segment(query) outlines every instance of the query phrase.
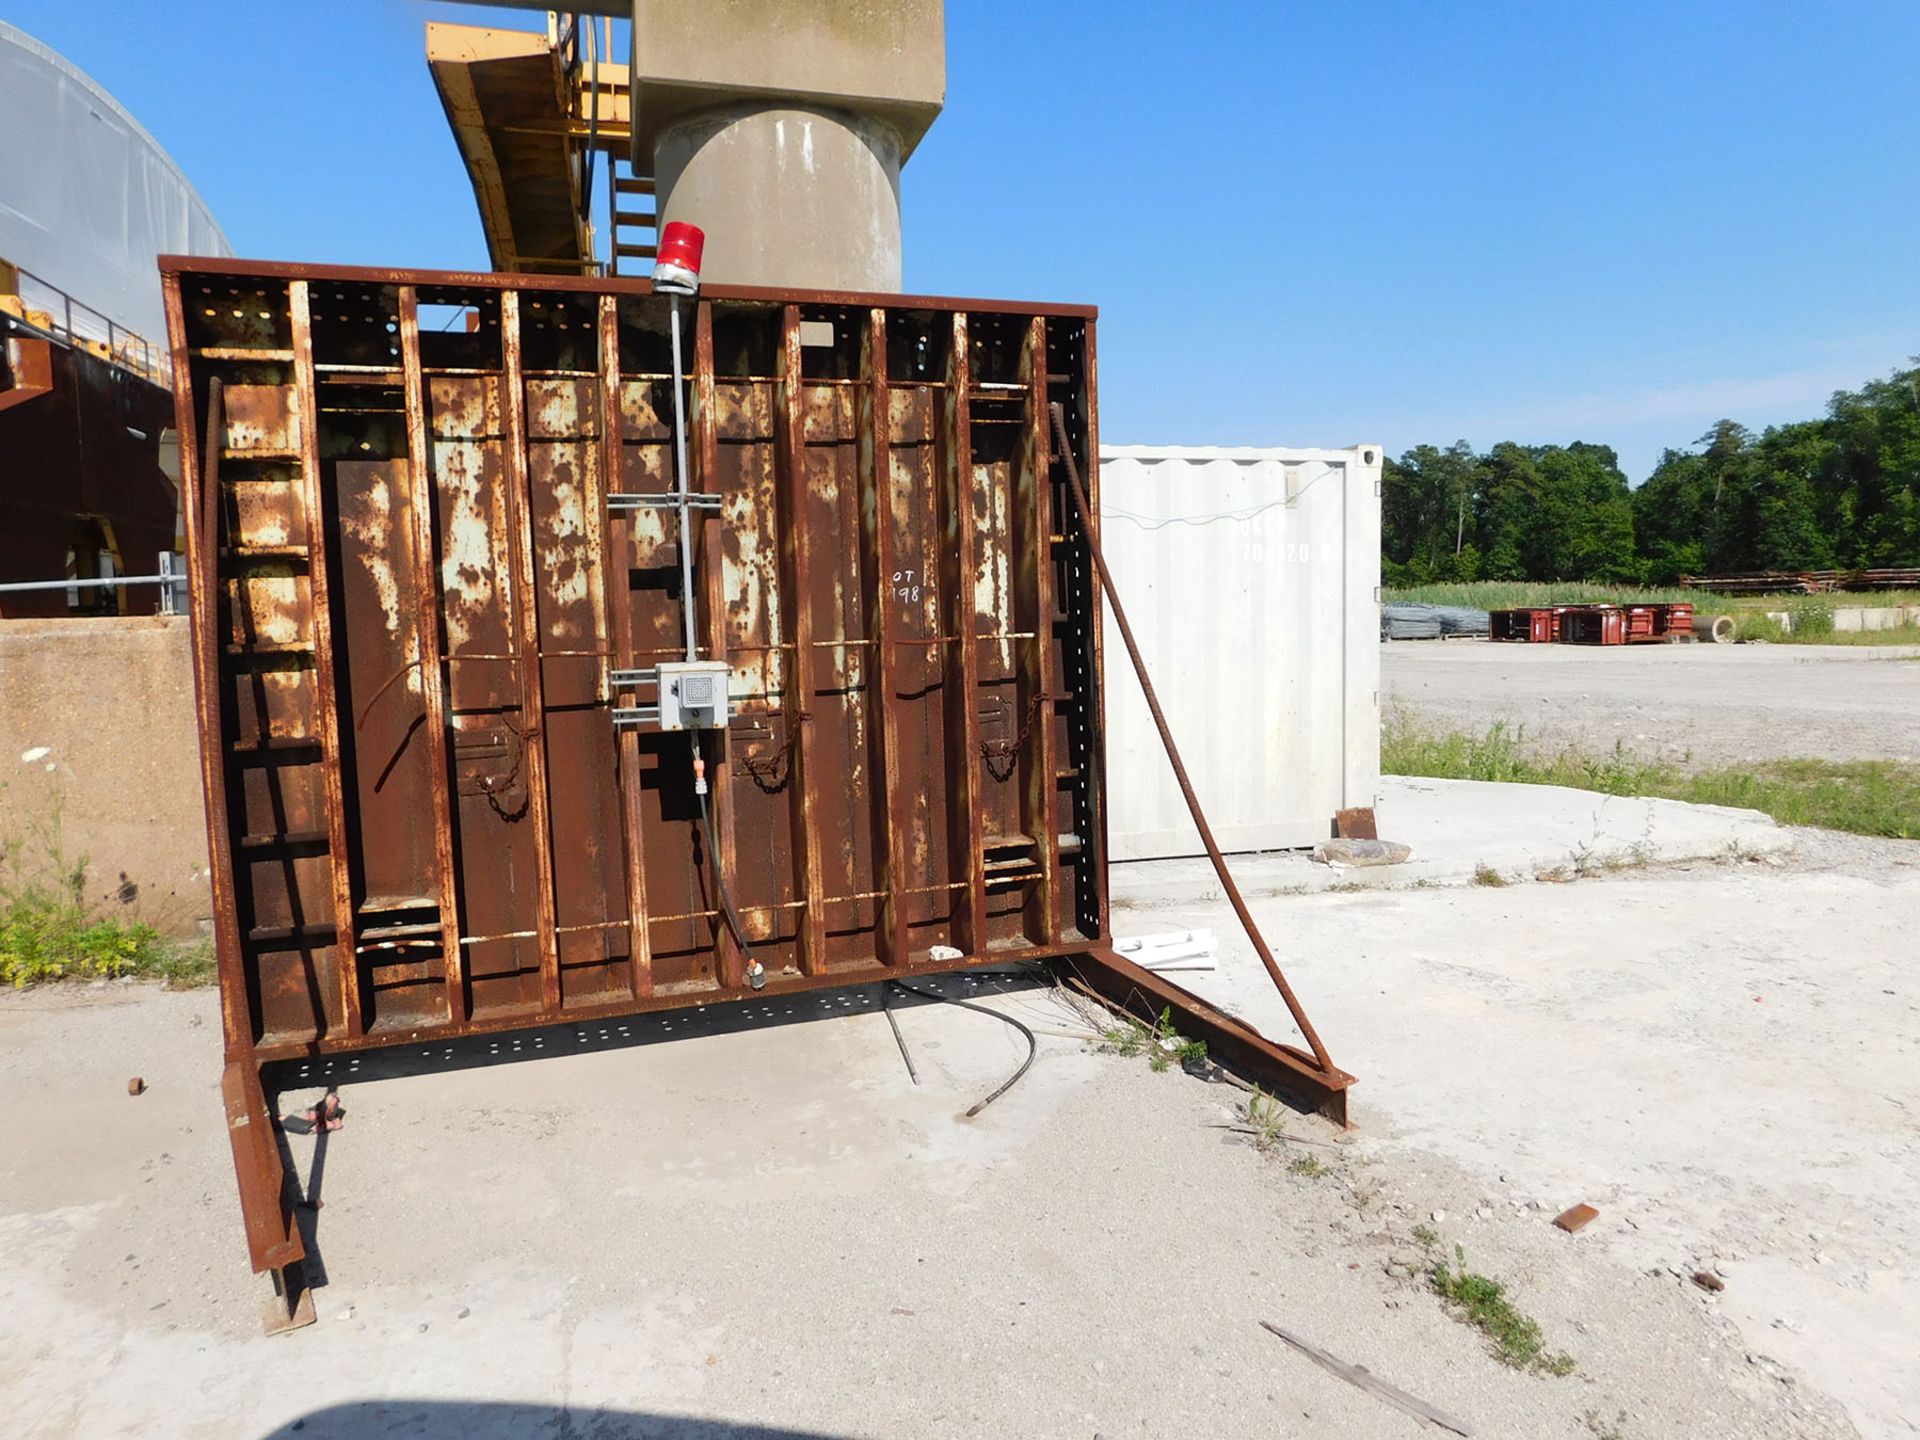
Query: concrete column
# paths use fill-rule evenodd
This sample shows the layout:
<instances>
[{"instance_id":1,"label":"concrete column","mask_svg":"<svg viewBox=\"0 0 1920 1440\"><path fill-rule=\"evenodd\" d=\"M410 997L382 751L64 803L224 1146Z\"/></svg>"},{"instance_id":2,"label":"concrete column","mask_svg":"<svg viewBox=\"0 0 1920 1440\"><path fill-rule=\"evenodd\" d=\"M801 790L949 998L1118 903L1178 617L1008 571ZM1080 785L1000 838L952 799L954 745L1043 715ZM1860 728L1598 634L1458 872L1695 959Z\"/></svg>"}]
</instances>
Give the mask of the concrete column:
<instances>
[{"instance_id":1,"label":"concrete column","mask_svg":"<svg viewBox=\"0 0 1920 1440\"><path fill-rule=\"evenodd\" d=\"M632 164L655 179L662 222L687 221L705 230L704 280L761 287L898 293L902 285L899 172L942 108L945 84L943 0L632 0L631 121Z\"/></svg>"},{"instance_id":2,"label":"concrete column","mask_svg":"<svg viewBox=\"0 0 1920 1440\"><path fill-rule=\"evenodd\" d=\"M689 221L707 232L703 277L708 282L773 287L898 292L902 283L899 177L903 147L899 131L886 120L830 107L744 102L704 110L676 121L659 133L653 152L662 222Z\"/></svg>"}]
</instances>

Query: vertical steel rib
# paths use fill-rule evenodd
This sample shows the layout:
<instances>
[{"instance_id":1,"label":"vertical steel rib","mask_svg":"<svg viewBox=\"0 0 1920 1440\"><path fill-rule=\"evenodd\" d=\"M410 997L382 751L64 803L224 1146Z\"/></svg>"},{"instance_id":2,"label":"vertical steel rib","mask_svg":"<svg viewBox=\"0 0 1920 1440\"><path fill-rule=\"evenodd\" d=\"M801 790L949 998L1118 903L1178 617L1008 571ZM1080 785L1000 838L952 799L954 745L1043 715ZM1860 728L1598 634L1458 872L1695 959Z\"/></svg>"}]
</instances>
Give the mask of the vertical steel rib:
<instances>
[{"instance_id":1,"label":"vertical steel rib","mask_svg":"<svg viewBox=\"0 0 1920 1440\"><path fill-rule=\"evenodd\" d=\"M399 292L400 330L408 441L412 556L418 612L412 619L419 647L418 663L425 713L425 735L429 759L437 900L439 905L448 1012L453 1023L463 1023L469 1016L465 982L451 799L450 751L440 621L444 606L434 545L435 486L432 446L427 417L427 399L419 340L417 288L405 285Z\"/></svg>"}]
</instances>

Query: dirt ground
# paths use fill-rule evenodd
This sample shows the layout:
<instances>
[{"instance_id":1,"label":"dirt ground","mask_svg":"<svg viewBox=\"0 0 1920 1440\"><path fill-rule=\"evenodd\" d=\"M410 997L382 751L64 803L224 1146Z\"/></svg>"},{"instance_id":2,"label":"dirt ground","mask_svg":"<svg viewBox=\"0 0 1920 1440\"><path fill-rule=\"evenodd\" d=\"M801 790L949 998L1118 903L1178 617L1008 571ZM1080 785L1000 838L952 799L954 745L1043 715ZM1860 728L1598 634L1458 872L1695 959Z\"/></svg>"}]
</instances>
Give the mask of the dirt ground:
<instances>
[{"instance_id":1,"label":"dirt ground","mask_svg":"<svg viewBox=\"0 0 1920 1440\"><path fill-rule=\"evenodd\" d=\"M490 1436L1414 1436L1420 1424L1318 1368L1257 1326L1270 1318L1463 1420L1481 1437L1909 1436L1920 1414L1920 1156L1914 991L1901 963L1920 920L1920 846L1811 839L1809 856L1781 868L1723 864L1559 885L1281 896L1258 904L1336 1057L1362 1077L1349 1136L1302 1116L1271 1155L1226 1128L1240 1092L1049 1033L1027 1079L974 1121L960 1113L1025 1053L1011 1029L949 1006L900 1009L922 1082L910 1083L874 990L369 1058L295 1079L339 1082L349 1117L316 1170L313 1138L291 1140L302 1180L318 1192L319 1324L273 1340L259 1335L221 1122L214 996L127 985L0 997L0 1399L13 1434L37 1437ZM1510 1370L1424 1286L1418 1224L1503 1283L1577 1368L1563 1378ZM1121 933L1231 920L1220 906L1121 907ZM991 995L991 1003L1058 1032L1086 1023L1047 991ZM1227 944L1210 986L1264 1019L1245 948ZM1576 1236L1548 1222L1581 1199L1602 1217ZM1725 1274L1718 1296L1682 1278L1703 1267ZM947 982L976 997L1014 982Z\"/></svg>"},{"instance_id":2,"label":"dirt ground","mask_svg":"<svg viewBox=\"0 0 1920 1440\"><path fill-rule=\"evenodd\" d=\"M1382 705L1409 710L1431 728L1481 734L1497 721L1524 730L1528 739L1550 750L1568 746L1605 755L1619 742L1638 755L1712 769L1770 757L1920 760L1920 651L1899 647L1694 644L1614 647L1539 646L1458 640L1390 643L1382 646Z\"/></svg>"}]
</instances>

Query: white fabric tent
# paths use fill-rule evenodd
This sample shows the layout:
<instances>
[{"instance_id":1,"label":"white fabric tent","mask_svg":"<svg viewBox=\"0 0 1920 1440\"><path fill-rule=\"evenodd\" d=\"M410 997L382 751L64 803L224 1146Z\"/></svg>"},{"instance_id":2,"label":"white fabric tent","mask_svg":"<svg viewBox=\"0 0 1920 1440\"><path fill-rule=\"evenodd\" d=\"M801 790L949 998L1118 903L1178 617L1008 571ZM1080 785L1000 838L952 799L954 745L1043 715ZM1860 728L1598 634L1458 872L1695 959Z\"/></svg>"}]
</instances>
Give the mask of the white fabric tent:
<instances>
[{"instance_id":1,"label":"white fabric tent","mask_svg":"<svg viewBox=\"0 0 1920 1440\"><path fill-rule=\"evenodd\" d=\"M0 256L116 322L163 346L165 340L162 296L154 260L159 253L231 254L225 234L181 170L139 123L87 75L17 28L0 20ZM76 315L75 329L86 334L92 328Z\"/></svg>"}]
</instances>

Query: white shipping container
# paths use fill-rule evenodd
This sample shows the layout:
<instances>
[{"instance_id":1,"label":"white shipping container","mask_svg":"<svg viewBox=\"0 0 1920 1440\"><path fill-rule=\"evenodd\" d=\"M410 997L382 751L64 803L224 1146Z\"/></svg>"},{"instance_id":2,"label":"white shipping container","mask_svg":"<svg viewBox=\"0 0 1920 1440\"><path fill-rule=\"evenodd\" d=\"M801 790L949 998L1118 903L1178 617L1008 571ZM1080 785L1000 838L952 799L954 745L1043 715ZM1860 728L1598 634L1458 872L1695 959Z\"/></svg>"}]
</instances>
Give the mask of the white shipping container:
<instances>
[{"instance_id":1,"label":"white shipping container","mask_svg":"<svg viewBox=\"0 0 1920 1440\"><path fill-rule=\"evenodd\" d=\"M1099 499L1102 547L1163 708L1219 845L1228 852L1310 846L1330 836L1336 810L1374 804L1379 772L1379 578L1381 446L1327 450L1103 446ZM1110 858L1115 862L1203 853L1111 613L1103 633Z\"/></svg>"}]
</instances>

